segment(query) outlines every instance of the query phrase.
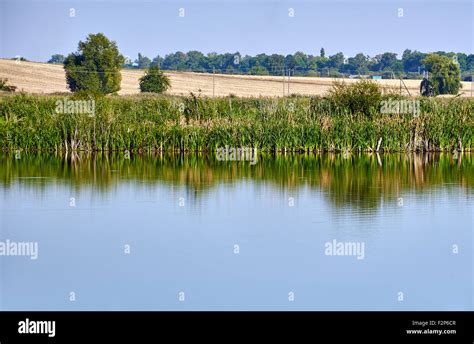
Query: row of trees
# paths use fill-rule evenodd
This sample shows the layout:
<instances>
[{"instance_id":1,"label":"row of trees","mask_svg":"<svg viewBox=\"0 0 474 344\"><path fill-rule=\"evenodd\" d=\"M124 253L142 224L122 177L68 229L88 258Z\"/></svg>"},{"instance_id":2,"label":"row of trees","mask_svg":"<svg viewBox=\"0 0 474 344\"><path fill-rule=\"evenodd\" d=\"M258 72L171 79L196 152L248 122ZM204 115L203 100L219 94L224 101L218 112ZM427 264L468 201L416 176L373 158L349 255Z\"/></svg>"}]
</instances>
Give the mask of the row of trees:
<instances>
[{"instance_id":1,"label":"row of trees","mask_svg":"<svg viewBox=\"0 0 474 344\"><path fill-rule=\"evenodd\" d=\"M380 75L385 78L389 78L402 76L406 78L420 78L420 74L427 69L423 61L428 54L406 49L399 60L396 53L387 52L372 57L359 53L352 57L346 58L342 52L326 57L324 48L320 49L320 54L316 56L298 52L286 56L277 54L259 54L255 56L241 56L240 52L223 54L211 53L205 55L198 51L178 52L167 55L165 57L157 56L153 60L139 53L138 58L133 61L129 58L124 59L123 68L129 68L146 69L153 64L164 70L171 70L201 72L211 72L215 70L219 72L237 74L268 75L282 75L285 70L292 69L292 75L341 77L351 75ZM458 53L439 51L434 54L450 58L459 65L463 80L470 80L474 69L474 54L467 55L463 53ZM53 63L63 63L65 57L56 53L48 62Z\"/></svg>"},{"instance_id":2,"label":"row of trees","mask_svg":"<svg viewBox=\"0 0 474 344\"><path fill-rule=\"evenodd\" d=\"M162 92L170 86L169 81L161 70L209 71L210 68L235 73L266 74L281 75L285 68L294 69L294 74L311 75L310 71L315 71L319 68L326 68L349 74L366 74L370 72L379 73L385 71L395 72L406 71L416 73L419 68L433 73L430 87L434 89L434 94L445 93L455 93L459 90L461 66L466 65L471 66L474 62L471 55L461 59L454 55L448 53L424 54L419 52L406 50L403 55L402 60L398 60L395 53L385 53L372 59L362 54L346 59L342 53L326 57L324 49L320 49L320 55L316 57L299 52L285 57L277 54L269 55L261 54L254 57L246 56L241 58L240 54L210 54L206 56L196 51L171 54L162 59L157 57L153 61L139 54L137 67L148 68L146 74L140 81L141 90L145 92ZM69 87L73 92L83 90L106 94L117 92L120 88L121 76L120 71L123 66L129 66L129 62L121 55L115 42L109 40L104 34L90 34L85 42L79 42L78 51L63 58L59 55L54 55L50 61L57 63L62 60L66 73L66 77Z\"/></svg>"}]
</instances>

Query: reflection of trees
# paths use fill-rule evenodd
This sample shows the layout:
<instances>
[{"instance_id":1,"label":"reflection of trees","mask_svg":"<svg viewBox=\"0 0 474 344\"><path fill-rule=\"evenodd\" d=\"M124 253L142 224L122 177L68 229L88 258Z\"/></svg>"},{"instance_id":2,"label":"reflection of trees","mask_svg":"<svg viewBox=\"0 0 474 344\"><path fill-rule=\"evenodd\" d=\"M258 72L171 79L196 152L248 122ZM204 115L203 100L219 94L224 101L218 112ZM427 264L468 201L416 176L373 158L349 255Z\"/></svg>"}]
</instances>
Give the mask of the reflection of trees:
<instances>
[{"instance_id":1,"label":"reflection of trees","mask_svg":"<svg viewBox=\"0 0 474 344\"><path fill-rule=\"evenodd\" d=\"M24 185L30 183L33 188L45 188L51 181L67 183L78 189L85 186L93 186L96 190L105 192L116 183L126 180L152 184L157 182L186 187L189 196L198 198L202 191L210 190L220 183L234 183L245 178L250 179L257 183L270 183L283 192L288 189L297 191L300 187L321 188L333 203L340 206L348 205L366 208L374 208L383 200L393 201L403 191L409 190L421 192L440 186L447 187L452 183L470 190L474 181L474 173L472 155L468 154L456 156L445 154L417 155L413 154L367 155L351 155L345 156L341 154L259 156L257 164L253 166L246 162L219 162L213 156L197 154L179 155L157 155L147 154L139 156L132 156L130 160L124 159L123 154L84 154L64 156L47 154L22 154L20 159L16 160L14 154L1 154L0 159L0 182L7 188L16 180ZM50 178L39 184L27 179L17 179L23 177L38 177L38 176Z\"/></svg>"},{"instance_id":2,"label":"reflection of trees","mask_svg":"<svg viewBox=\"0 0 474 344\"><path fill-rule=\"evenodd\" d=\"M320 172L322 177L320 185L328 194L329 198L336 204L342 205L349 204L368 208L377 206L381 199L392 202L404 191L409 190L417 192L423 192L446 183L454 183L467 188L474 182L474 174L472 170L472 161L470 156L463 156L461 160L455 160L449 155L398 154L382 156L378 159L376 154L352 157L345 161L339 157L333 158L332 163L326 163Z\"/></svg>"}]
</instances>

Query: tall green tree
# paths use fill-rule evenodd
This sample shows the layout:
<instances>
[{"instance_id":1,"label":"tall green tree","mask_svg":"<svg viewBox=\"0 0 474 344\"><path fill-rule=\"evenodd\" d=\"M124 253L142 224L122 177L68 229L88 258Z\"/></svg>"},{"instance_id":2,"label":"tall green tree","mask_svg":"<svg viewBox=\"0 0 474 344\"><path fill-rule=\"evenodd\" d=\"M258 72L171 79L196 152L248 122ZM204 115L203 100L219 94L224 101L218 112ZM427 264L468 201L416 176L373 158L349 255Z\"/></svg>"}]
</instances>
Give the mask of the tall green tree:
<instances>
[{"instance_id":1,"label":"tall green tree","mask_svg":"<svg viewBox=\"0 0 474 344\"><path fill-rule=\"evenodd\" d=\"M442 56L437 54L428 54L423 61L427 71L431 72L429 78L434 90L434 95L443 94L457 94L461 87L459 64L454 61L453 59L446 56Z\"/></svg>"},{"instance_id":2,"label":"tall green tree","mask_svg":"<svg viewBox=\"0 0 474 344\"><path fill-rule=\"evenodd\" d=\"M120 89L121 77L120 70L125 58L120 54L117 46L115 42L111 41L102 33L97 34L90 34L84 42L80 41L78 45L78 51L67 56L64 62L64 67L66 74L66 78L69 89L73 92L82 90L96 93L107 94L116 92Z\"/></svg>"}]
</instances>

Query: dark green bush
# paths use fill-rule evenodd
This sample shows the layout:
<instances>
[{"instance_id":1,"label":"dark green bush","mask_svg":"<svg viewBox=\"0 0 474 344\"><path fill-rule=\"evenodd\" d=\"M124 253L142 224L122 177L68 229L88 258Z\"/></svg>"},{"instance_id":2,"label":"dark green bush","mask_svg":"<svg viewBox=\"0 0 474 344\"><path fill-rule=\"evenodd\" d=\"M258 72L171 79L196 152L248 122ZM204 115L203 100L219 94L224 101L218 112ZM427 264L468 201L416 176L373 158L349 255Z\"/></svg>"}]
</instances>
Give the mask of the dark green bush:
<instances>
[{"instance_id":1,"label":"dark green bush","mask_svg":"<svg viewBox=\"0 0 474 344\"><path fill-rule=\"evenodd\" d=\"M352 114L364 114L370 117L375 113L378 113L380 108L382 97L381 87L374 81L364 79L353 83L348 83L335 81L333 86L329 93L329 97L333 102L335 107L333 111L340 112L348 112Z\"/></svg>"},{"instance_id":2,"label":"dark green bush","mask_svg":"<svg viewBox=\"0 0 474 344\"><path fill-rule=\"evenodd\" d=\"M168 77L160 70L159 66L155 65L151 65L146 72L144 76L140 78L140 82L139 83L141 92L161 93L166 91L170 86L170 81Z\"/></svg>"}]
</instances>

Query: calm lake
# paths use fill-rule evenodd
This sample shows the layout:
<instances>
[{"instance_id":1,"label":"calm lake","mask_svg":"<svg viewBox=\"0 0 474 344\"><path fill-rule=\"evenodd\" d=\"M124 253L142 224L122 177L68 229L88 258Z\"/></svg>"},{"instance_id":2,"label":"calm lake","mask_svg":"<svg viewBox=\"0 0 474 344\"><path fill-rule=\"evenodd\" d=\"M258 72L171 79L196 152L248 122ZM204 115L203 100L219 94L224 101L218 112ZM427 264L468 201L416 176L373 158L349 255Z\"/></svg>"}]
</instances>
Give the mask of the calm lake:
<instances>
[{"instance_id":1,"label":"calm lake","mask_svg":"<svg viewBox=\"0 0 474 344\"><path fill-rule=\"evenodd\" d=\"M434 154L347 155L341 154L303 155L259 155L256 163L219 161L212 155L132 155L129 160L124 154L63 156L48 154L3 154L0 159L0 309L5 310L473 310L473 228L474 160L472 155Z\"/></svg>"}]
</instances>

